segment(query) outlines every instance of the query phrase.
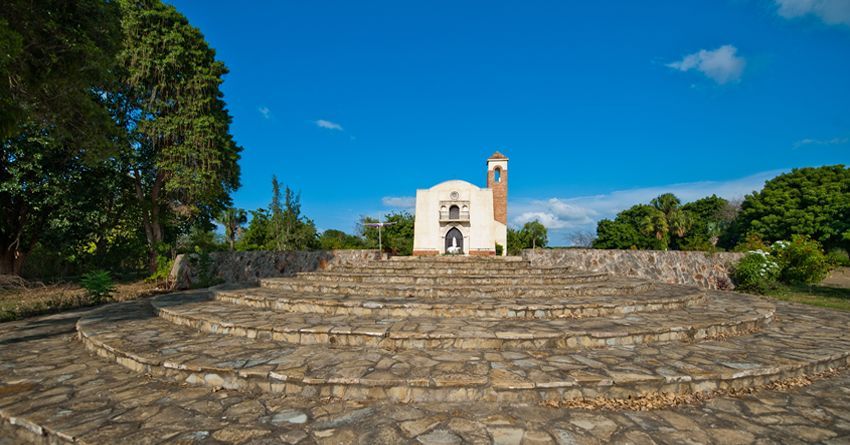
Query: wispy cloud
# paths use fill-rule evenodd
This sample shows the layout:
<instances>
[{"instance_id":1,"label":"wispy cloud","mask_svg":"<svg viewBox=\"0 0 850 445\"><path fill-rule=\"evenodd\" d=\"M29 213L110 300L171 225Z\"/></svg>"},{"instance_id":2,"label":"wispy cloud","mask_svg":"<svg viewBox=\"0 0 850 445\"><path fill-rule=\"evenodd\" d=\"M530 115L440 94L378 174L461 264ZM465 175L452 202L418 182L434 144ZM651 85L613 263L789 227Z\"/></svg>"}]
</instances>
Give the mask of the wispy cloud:
<instances>
[{"instance_id":1,"label":"wispy cloud","mask_svg":"<svg viewBox=\"0 0 850 445\"><path fill-rule=\"evenodd\" d=\"M408 196L404 196L396 197L388 196L382 198L382 204L387 207L409 209L415 207L415 197Z\"/></svg>"},{"instance_id":2,"label":"wispy cloud","mask_svg":"<svg viewBox=\"0 0 850 445\"><path fill-rule=\"evenodd\" d=\"M271 109L266 106L262 106L258 108L259 113L261 114L264 119L270 119L271 117Z\"/></svg>"},{"instance_id":3,"label":"wispy cloud","mask_svg":"<svg viewBox=\"0 0 850 445\"><path fill-rule=\"evenodd\" d=\"M778 6L777 13L784 18L791 19L813 14L827 24L834 25L845 25L850 26L850 1L846 0L775 0L776 5Z\"/></svg>"},{"instance_id":4,"label":"wispy cloud","mask_svg":"<svg viewBox=\"0 0 850 445\"><path fill-rule=\"evenodd\" d=\"M647 203L653 198L664 193L673 193L685 203L714 194L729 199L739 199L752 192L761 189L765 181L783 172L783 170L772 170L741 178L725 181L702 181L615 191L605 194L569 198L529 199L512 201L509 206L512 217L510 222L515 225L521 225L533 220L539 221L550 230L550 238L553 244L567 244L569 234L583 231L595 232L597 221L606 218L613 218L618 212L640 203Z\"/></svg>"},{"instance_id":5,"label":"wispy cloud","mask_svg":"<svg viewBox=\"0 0 850 445\"><path fill-rule=\"evenodd\" d=\"M795 142L794 148L800 148L806 146L814 146L837 145L841 145L850 143L850 138L846 137L837 137L830 139L816 139L808 138Z\"/></svg>"},{"instance_id":6,"label":"wispy cloud","mask_svg":"<svg viewBox=\"0 0 850 445\"><path fill-rule=\"evenodd\" d=\"M679 71L686 72L692 70L696 70L700 72L717 83L722 84L739 80L743 72L746 62L744 58L737 55L737 47L730 45L725 45L713 50L702 50L685 56L683 59L666 64L666 66Z\"/></svg>"},{"instance_id":7,"label":"wispy cloud","mask_svg":"<svg viewBox=\"0 0 850 445\"><path fill-rule=\"evenodd\" d=\"M339 124L331 121L322 119L314 120L315 125L321 128L337 131L344 131L343 127Z\"/></svg>"}]
</instances>

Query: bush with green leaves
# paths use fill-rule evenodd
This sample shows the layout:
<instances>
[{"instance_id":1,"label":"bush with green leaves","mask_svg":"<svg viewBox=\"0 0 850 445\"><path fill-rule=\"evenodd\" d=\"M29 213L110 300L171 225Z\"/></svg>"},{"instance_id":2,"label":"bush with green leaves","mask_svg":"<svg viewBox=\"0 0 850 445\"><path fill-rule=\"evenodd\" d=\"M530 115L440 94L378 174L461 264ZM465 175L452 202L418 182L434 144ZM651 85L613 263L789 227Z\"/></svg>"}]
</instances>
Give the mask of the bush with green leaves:
<instances>
[{"instance_id":1,"label":"bush with green leaves","mask_svg":"<svg viewBox=\"0 0 850 445\"><path fill-rule=\"evenodd\" d=\"M102 270L95 270L83 275L81 279L81 285L86 291L93 303L98 304L108 300L115 291L115 286L109 272Z\"/></svg>"},{"instance_id":2,"label":"bush with green leaves","mask_svg":"<svg viewBox=\"0 0 850 445\"><path fill-rule=\"evenodd\" d=\"M780 277L783 282L790 284L815 284L823 280L829 274L830 264L819 243L805 236L794 235L791 241L778 241L772 246L774 253L782 267Z\"/></svg>"},{"instance_id":3,"label":"bush with green leaves","mask_svg":"<svg viewBox=\"0 0 850 445\"><path fill-rule=\"evenodd\" d=\"M764 293L776 287L781 271L780 265L772 255L762 250L755 250L747 253L739 262L734 269L732 277L738 289L761 293Z\"/></svg>"},{"instance_id":4,"label":"bush with green leaves","mask_svg":"<svg viewBox=\"0 0 850 445\"><path fill-rule=\"evenodd\" d=\"M833 266L850 267L850 254L848 254L847 250L840 248L833 248L826 254L828 262Z\"/></svg>"}]
</instances>

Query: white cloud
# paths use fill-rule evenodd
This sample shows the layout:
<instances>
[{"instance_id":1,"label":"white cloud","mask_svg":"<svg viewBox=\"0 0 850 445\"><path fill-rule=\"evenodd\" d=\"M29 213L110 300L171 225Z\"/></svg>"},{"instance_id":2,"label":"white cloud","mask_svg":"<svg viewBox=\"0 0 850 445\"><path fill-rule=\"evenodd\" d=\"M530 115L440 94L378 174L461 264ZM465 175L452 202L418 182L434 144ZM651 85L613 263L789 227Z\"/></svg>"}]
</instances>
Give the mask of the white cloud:
<instances>
[{"instance_id":1,"label":"white cloud","mask_svg":"<svg viewBox=\"0 0 850 445\"><path fill-rule=\"evenodd\" d=\"M752 192L761 189L765 181L783 172L783 169L758 173L742 178L726 181L702 181L615 191L605 194L568 198L532 199L512 201L509 206L511 215L517 215L511 218L511 223L518 226L533 220L539 221L549 229L552 245L561 245L569 242L569 234L576 232L595 232L597 221L606 218L612 218L619 212L639 203L648 203L652 199L663 193L673 193L685 203L714 194L727 199L739 199Z\"/></svg>"},{"instance_id":2,"label":"white cloud","mask_svg":"<svg viewBox=\"0 0 850 445\"><path fill-rule=\"evenodd\" d=\"M819 145L817 146L828 145L841 145L846 144L850 142L850 138L846 137L840 138L841 137L837 137L830 139L814 139L808 138L798 141L794 144L794 148L799 148L804 146Z\"/></svg>"},{"instance_id":3,"label":"white cloud","mask_svg":"<svg viewBox=\"0 0 850 445\"><path fill-rule=\"evenodd\" d=\"M271 111L268 107L264 106L262 106L258 108L259 113L261 114L264 119L270 119L271 117Z\"/></svg>"},{"instance_id":4,"label":"white cloud","mask_svg":"<svg viewBox=\"0 0 850 445\"><path fill-rule=\"evenodd\" d=\"M826 23L832 25L841 24L850 26L850 1L846 0L774 0L779 9L777 11L780 16L789 19L801 17L811 14L816 16Z\"/></svg>"},{"instance_id":5,"label":"white cloud","mask_svg":"<svg viewBox=\"0 0 850 445\"><path fill-rule=\"evenodd\" d=\"M528 202L529 210L520 213L514 220L514 224L521 225L534 220L538 221L548 228L553 230L562 229L574 229L595 223L595 217L598 216L598 212L592 208L569 202L556 198L551 198L548 200L533 200Z\"/></svg>"},{"instance_id":6,"label":"white cloud","mask_svg":"<svg viewBox=\"0 0 850 445\"><path fill-rule=\"evenodd\" d=\"M406 196L396 197L389 196L382 198L382 204L387 207L402 208L409 209L415 207L415 197Z\"/></svg>"},{"instance_id":7,"label":"white cloud","mask_svg":"<svg viewBox=\"0 0 850 445\"><path fill-rule=\"evenodd\" d=\"M724 84L728 82L739 80L743 72L746 62L744 58L737 55L737 48L731 45L725 45L713 50L701 50L695 53L685 56L682 60L669 63L665 66L684 72L692 70L696 70L702 73L719 84Z\"/></svg>"},{"instance_id":8,"label":"white cloud","mask_svg":"<svg viewBox=\"0 0 850 445\"><path fill-rule=\"evenodd\" d=\"M334 122L322 119L314 121L314 122L318 127L331 130L340 131L344 131L343 127L339 124Z\"/></svg>"}]
</instances>

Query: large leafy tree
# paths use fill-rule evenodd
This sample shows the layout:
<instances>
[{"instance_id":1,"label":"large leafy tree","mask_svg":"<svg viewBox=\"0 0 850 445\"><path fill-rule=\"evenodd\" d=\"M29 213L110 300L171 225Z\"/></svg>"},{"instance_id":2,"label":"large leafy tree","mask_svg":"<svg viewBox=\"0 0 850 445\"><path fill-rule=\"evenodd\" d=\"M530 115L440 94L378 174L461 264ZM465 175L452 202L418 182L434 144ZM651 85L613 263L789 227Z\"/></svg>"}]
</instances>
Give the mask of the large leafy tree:
<instances>
[{"instance_id":1,"label":"large leafy tree","mask_svg":"<svg viewBox=\"0 0 850 445\"><path fill-rule=\"evenodd\" d=\"M639 204L619 213L613 221L605 219L600 221L597 228L597 238L592 245L597 248L622 249L643 249L666 250L670 241L670 225L664 212L654 205Z\"/></svg>"},{"instance_id":2,"label":"large leafy tree","mask_svg":"<svg viewBox=\"0 0 850 445\"><path fill-rule=\"evenodd\" d=\"M384 226L381 230L381 242L383 250L389 252L394 255L411 255L413 250L414 232L414 224L415 220L414 215L408 212L403 211L389 213L384 216L384 222L388 222L393 224ZM379 242L378 228L367 225L379 222L377 219L370 217L361 217L358 227L359 234L366 240L367 247L372 248L378 248Z\"/></svg>"},{"instance_id":3,"label":"large leafy tree","mask_svg":"<svg viewBox=\"0 0 850 445\"><path fill-rule=\"evenodd\" d=\"M673 194L667 193L652 199L649 205L639 204L621 212L612 220L601 220L597 227L597 238L592 245L597 248L620 249L644 249L665 250L669 248L680 250L713 250L720 239L729 229L737 213L737 206L714 195L682 205L680 200Z\"/></svg>"},{"instance_id":4,"label":"large leafy tree","mask_svg":"<svg viewBox=\"0 0 850 445\"><path fill-rule=\"evenodd\" d=\"M275 241L272 236L271 221L268 210L263 208L249 211L250 217L247 228L244 231L237 245L237 249L242 250L263 250L268 248L267 246L272 245Z\"/></svg>"},{"instance_id":5,"label":"large leafy tree","mask_svg":"<svg viewBox=\"0 0 850 445\"><path fill-rule=\"evenodd\" d=\"M101 198L78 188L89 170L100 168L102 160L118 133L103 105L103 92L110 85L115 54L120 44L118 11L113 3L100 0L82 0L74 2L42 0L8 0L0 9L0 273L20 273L26 258L38 243L51 237L51 229L66 230L89 227L79 218L67 218L76 209L87 209L86 217L101 208L85 204ZM89 188L96 182L91 178L86 178Z\"/></svg>"},{"instance_id":6,"label":"large leafy tree","mask_svg":"<svg viewBox=\"0 0 850 445\"><path fill-rule=\"evenodd\" d=\"M715 248L723 235L728 232L729 228L737 215L738 209L735 204L715 195L711 195L686 204L682 206L682 211L689 216L691 226L689 232L678 243L677 248L684 250L710 250Z\"/></svg>"},{"instance_id":7,"label":"large leafy tree","mask_svg":"<svg viewBox=\"0 0 850 445\"><path fill-rule=\"evenodd\" d=\"M318 241L320 249L324 250L347 249L359 249L364 248L365 242L363 239L355 235L348 234L342 231L333 229L327 229L319 237Z\"/></svg>"},{"instance_id":8,"label":"large leafy tree","mask_svg":"<svg viewBox=\"0 0 850 445\"><path fill-rule=\"evenodd\" d=\"M121 44L118 8L114 2L101 0L4 0L0 12L0 139L14 138L20 134L23 125L49 130L52 138L67 149L95 152L110 146L110 136L114 134L108 114L101 103L101 95L111 80L115 54Z\"/></svg>"},{"instance_id":9,"label":"large leafy tree","mask_svg":"<svg viewBox=\"0 0 850 445\"><path fill-rule=\"evenodd\" d=\"M755 235L766 241L789 240L794 235L805 235L821 243L825 249L850 246L850 168L839 165L814 168L800 168L768 180L761 191L747 196L742 203L741 210L735 229L739 240Z\"/></svg>"},{"instance_id":10,"label":"large leafy tree","mask_svg":"<svg viewBox=\"0 0 850 445\"><path fill-rule=\"evenodd\" d=\"M523 249L529 249L538 247L545 247L548 243L548 233L546 227L538 221L529 221L518 229L508 228L507 235L507 247L509 255L519 255Z\"/></svg>"},{"instance_id":11,"label":"large leafy tree","mask_svg":"<svg viewBox=\"0 0 850 445\"><path fill-rule=\"evenodd\" d=\"M194 27L173 7L158 0L120 0L124 46L118 57L120 83L110 98L116 118L122 127L128 129L129 172L133 178L135 195L142 208L141 217L148 247L149 269L155 272L157 265L157 247L165 241L165 227L176 227L181 220L210 219L229 205L231 192L239 186L239 154L241 150L234 141L229 131L231 119L225 105L220 87L227 68L219 61L199 30Z\"/></svg>"}]
</instances>

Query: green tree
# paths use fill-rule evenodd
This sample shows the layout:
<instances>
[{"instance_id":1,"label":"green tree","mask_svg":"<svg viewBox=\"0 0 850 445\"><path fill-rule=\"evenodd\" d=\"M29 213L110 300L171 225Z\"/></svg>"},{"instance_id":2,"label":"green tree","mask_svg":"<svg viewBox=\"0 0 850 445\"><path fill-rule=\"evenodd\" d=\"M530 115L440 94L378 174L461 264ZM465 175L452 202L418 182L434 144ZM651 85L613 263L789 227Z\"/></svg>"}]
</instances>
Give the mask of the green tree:
<instances>
[{"instance_id":1,"label":"green tree","mask_svg":"<svg viewBox=\"0 0 850 445\"><path fill-rule=\"evenodd\" d=\"M268 237L271 244L265 244L269 250L274 250L281 251L285 250L285 244L284 225L285 227L284 209L281 194L281 185L276 176L277 175L273 175L272 180L272 198L269 207L269 229Z\"/></svg>"},{"instance_id":2,"label":"green tree","mask_svg":"<svg viewBox=\"0 0 850 445\"><path fill-rule=\"evenodd\" d=\"M677 248L683 250L713 250L720 240L728 231L737 214L737 207L728 201L715 195L713 195L682 205L682 211L691 216L691 231L681 240L677 244Z\"/></svg>"},{"instance_id":3,"label":"green tree","mask_svg":"<svg viewBox=\"0 0 850 445\"><path fill-rule=\"evenodd\" d=\"M323 250L352 249L360 249L364 248L365 244L364 240L357 236L349 234L339 230L329 229L322 233L318 240L319 248Z\"/></svg>"},{"instance_id":4,"label":"green tree","mask_svg":"<svg viewBox=\"0 0 850 445\"><path fill-rule=\"evenodd\" d=\"M651 249L658 250L714 247L709 242L716 242L718 234L725 226L721 224L722 216L714 206L723 206L727 202L715 196L682 206L680 201L674 194L666 193L651 200L650 205L638 204L617 214L614 220L603 219L599 222L597 228L597 239L592 243L595 248L622 249Z\"/></svg>"},{"instance_id":5,"label":"green tree","mask_svg":"<svg viewBox=\"0 0 850 445\"><path fill-rule=\"evenodd\" d=\"M300 193L294 191L289 187L282 184L273 175L272 182L272 199L269 206L270 224L271 232L269 236L271 242L265 247L270 250L279 250L283 251L294 250L306 250L316 248L318 244L318 236L314 221L301 214ZM283 194L280 192L283 185Z\"/></svg>"},{"instance_id":6,"label":"green tree","mask_svg":"<svg viewBox=\"0 0 850 445\"><path fill-rule=\"evenodd\" d=\"M384 222L388 222L393 224L385 226L381 230L382 246L384 251L388 252L394 255L405 256L412 254L414 233L414 216L408 212L392 212L385 215ZM369 217L361 217L358 227L358 231L362 237L366 240L366 247L371 248L378 248L378 228L365 225L367 224L380 222L377 219Z\"/></svg>"},{"instance_id":7,"label":"green tree","mask_svg":"<svg viewBox=\"0 0 850 445\"><path fill-rule=\"evenodd\" d=\"M115 54L121 42L117 8L111 2L92 0L73 2L42 0L8 0L0 10L0 145L0 273L20 273L27 257L40 242L48 240L56 231L86 227L66 218L75 207L96 212L100 208L88 205L102 197L91 195L91 189L78 189L88 171L101 168L104 157L118 132L104 106L102 93L111 83Z\"/></svg>"},{"instance_id":8,"label":"green tree","mask_svg":"<svg viewBox=\"0 0 850 445\"><path fill-rule=\"evenodd\" d=\"M176 227L181 219L188 221L187 228L197 219L209 220L229 205L231 192L239 186L239 155L241 148L236 145L229 131L231 119L224 102L220 87L227 68L218 60L198 29L190 25L186 18L173 7L158 0L119 0L122 14L123 48L118 57L119 84L109 98L116 121L128 130L126 147L130 161L129 170L134 181L135 196L141 207L142 222L148 246L149 270L154 273L157 267L157 248L165 239L166 224Z\"/></svg>"},{"instance_id":9,"label":"green tree","mask_svg":"<svg viewBox=\"0 0 850 445\"><path fill-rule=\"evenodd\" d=\"M103 106L101 94L111 82L116 53L121 46L119 11L115 2L101 0L5 0L0 11L0 116L0 140L18 136L23 126L32 126L45 130L49 129L51 137L60 145L73 152L85 152L90 154L109 147L115 133L107 112Z\"/></svg>"},{"instance_id":10,"label":"green tree","mask_svg":"<svg viewBox=\"0 0 850 445\"><path fill-rule=\"evenodd\" d=\"M275 243L275 241L272 237L271 220L268 210L260 208L255 210L250 211L251 216L248 225L238 243L236 247L240 250L262 250Z\"/></svg>"},{"instance_id":11,"label":"green tree","mask_svg":"<svg viewBox=\"0 0 850 445\"><path fill-rule=\"evenodd\" d=\"M639 245L643 245L644 236L639 232L637 228L630 224L621 220L602 219L597 226L597 237L593 240L592 247L600 249L637 249Z\"/></svg>"},{"instance_id":12,"label":"green tree","mask_svg":"<svg viewBox=\"0 0 850 445\"><path fill-rule=\"evenodd\" d=\"M508 228L507 239L507 244L508 254L513 255L519 255L523 249L538 248L546 247L548 243L548 235L547 230L543 224L538 221L529 221L519 229Z\"/></svg>"},{"instance_id":13,"label":"green tree","mask_svg":"<svg viewBox=\"0 0 850 445\"><path fill-rule=\"evenodd\" d=\"M242 231L243 225L247 223L247 215L246 210L230 207L221 213L218 220L223 226L225 230L225 236L230 250L234 250L237 238Z\"/></svg>"},{"instance_id":14,"label":"green tree","mask_svg":"<svg viewBox=\"0 0 850 445\"><path fill-rule=\"evenodd\" d=\"M850 248L850 168L845 168L842 164L815 168L800 168L767 181L762 190L745 197L735 229L736 233L735 239L741 240L750 235L756 235L768 242L791 239L795 235L804 235L818 242L826 249L838 247Z\"/></svg>"}]
</instances>

